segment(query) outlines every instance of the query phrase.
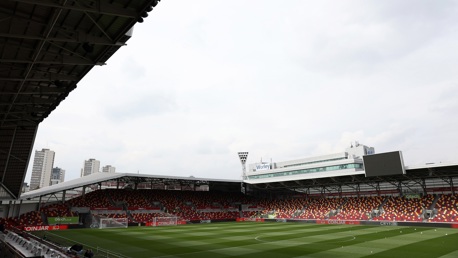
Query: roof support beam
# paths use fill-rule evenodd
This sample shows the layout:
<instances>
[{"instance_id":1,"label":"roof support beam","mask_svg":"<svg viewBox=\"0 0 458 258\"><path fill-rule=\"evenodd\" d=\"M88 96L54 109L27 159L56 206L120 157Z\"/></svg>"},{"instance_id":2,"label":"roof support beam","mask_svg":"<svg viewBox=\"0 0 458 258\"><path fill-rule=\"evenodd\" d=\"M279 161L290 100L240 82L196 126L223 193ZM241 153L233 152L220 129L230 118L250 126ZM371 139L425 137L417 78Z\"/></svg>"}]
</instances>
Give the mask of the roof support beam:
<instances>
[{"instance_id":1,"label":"roof support beam","mask_svg":"<svg viewBox=\"0 0 458 258\"><path fill-rule=\"evenodd\" d=\"M35 5L39 5L49 7L58 8L66 10L85 12L123 17L130 18L137 18L138 15L136 11L129 10L121 7L110 4L106 1L97 0L96 3L98 4L91 6L85 6L79 5L79 1L74 0L72 1L74 4L67 5L61 4L58 2L50 0L11 0L17 2Z\"/></svg>"},{"instance_id":2,"label":"roof support beam","mask_svg":"<svg viewBox=\"0 0 458 258\"><path fill-rule=\"evenodd\" d=\"M51 42L55 42L78 43L83 43L88 42L94 44L100 45L117 46L122 46L127 45L124 43L111 41L104 37L99 37L93 36L81 31L79 31L71 35L66 36L68 37L50 37L46 39L42 36L36 35L37 36L32 35L16 34L4 33L0 33L0 37L7 38L27 39L34 40L45 40Z\"/></svg>"},{"instance_id":3,"label":"roof support beam","mask_svg":"<svg viewBox=\"0 0 458 258\"><path fill-rule=\"evenodd\" d=\"M87 65L91 66L100 65L105 65L105 63L94 62L92 61L76 57L70 56L60 56L60 60L51 60L49 57L49 60L45 60L19 59L0 59L0 62L9 63L15 63L36 64L44 64L51 65L55 64L72 65Z\"/></svg>"},{"instance_id":4,"label":"roof support beam","mask_svg":"<svg viewBox=\"0 0 458 258\"><path fill-rule=\"evenodd\" d=\"M56 74L51 74L47 75L38 75L30 76L26 78L22 77L0 77L0 81L33 81L42 82L63 81L78 81L78 78L75 76ZM56 90L62 90L57 88L56 88ZM2 92L2 94L8 94L3 92Z\"/></svg>"},{"instance_id":5,"label":"roof support beam","mask_svg":"<svg viewBox=\"0 0 458 258\"><path fill-rule=\"evenodd\" d=\"M94 24L106 37L108 39L111 41L113 41L112 39L107 33L100 25L96 20L96 19L91 16L88 12L84 12L86 15Z\"/></svg>"},{"instance_id":6,"label":"roof support beam","mask_svg":"<svg viewBox=\"0 0 458 258\"><path fill-rule=\"evenodd\" d=\"M33 68L37 61L39 56L40 56L46 41L47 40L43 40L36 49L32 59L28 62L28 66L24 74L24 79L20 84L17 90L17 92L21 92L26 82L25 79L30 75ZM56 9L53 14L49 21L51 22L47 25L47 26L45 34L45 39L49 37L60 16L62 12L62 9ZM16 94L8 108L8 112L12 110L12 108L16 101L19 95ZM62 4L62 5L66 5L67 1L68 0L64 0ZM5 121L3 119L0 124L2 127ZM8 116L5 113L4 118L6 118Z\"/></svg>"},{"instance_id":7,"label":"roof support beam","mask_svg":"<svg viewBox=\"0 0 458 258\"><path fill-rule=\"evenodd\" d=\"M15 102L14 105L35 105L33 104L42 105L52 105L54 100L55 99L48 99L34 98L27 101L19 102ZM10 103L1 103L0 101L0 106L10 105ZM4 114L8 114L12 109L10 109L9 111Z\"/></svg>"}]
</instances>

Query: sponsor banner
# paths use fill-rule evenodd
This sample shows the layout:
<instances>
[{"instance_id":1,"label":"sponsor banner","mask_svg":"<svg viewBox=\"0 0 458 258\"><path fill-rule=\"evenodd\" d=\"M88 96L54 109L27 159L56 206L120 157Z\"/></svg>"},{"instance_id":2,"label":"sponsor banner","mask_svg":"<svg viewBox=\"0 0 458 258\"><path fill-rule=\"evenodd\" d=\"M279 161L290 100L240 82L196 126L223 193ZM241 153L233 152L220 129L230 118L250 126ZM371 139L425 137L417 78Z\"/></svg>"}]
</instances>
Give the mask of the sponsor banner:
<instances>
[{"instance_id":1,"label":"sponsor banner","mask_svg":"<svg viewBox=\"0 0 458 258\"><path fill-rule=\"evenodd\" d=\"M287 220L283 218L279 218L281 219L275 219L276 222L284 222L282 223L287 222Z\"/></svg>"},{"instance_id":2,"label":"sponsor banner","mask_svg":"<svg viewBox=\"0 0 458 258\"><path fill-rule=\"evenodd\" d=\"M359 225L360 223L360 221L352 221L336 220L316 220L316 224L338 224L355 225Z\"/></svg>"},{"instance_id":3,"label":"sponsor banner","mask_svg":"<svg viewBox=\"0 0 458 258\"><path fill-rule=\"evenodd\" d=\"M271 164L269 163L257 163L259 164L255 164L255 171L257 171L270 170L271 168Z\"/></svg>"},{"instance_id":4,"label":"sponsor banner","mask_svg":"<svg viewBox=\"0 0 458 258\"><path fill-rule=\"evenodd\" d=\"M52 225L59 224L78 224L79 222L79 218L77 217L48 217L48 224Z\"/></svg>"},{"instance_id":5,"label":"sponsor banner","mask_svg":"<svg viewBox=\"0 0 458 258\"><path fill-rule=\"evenodd\" d=\"M407 226L430 227L453 228L458 228L458 223L435 223L427 222L429 223L421 222L406 222L384 221L352 221L330 220L319 220L297 219L286 219L287 222L305 223L328 224L335 224L358 225L363 225L386 226ZM276 222L276 219L265 219L266 222Z\"/></svg>"},{"instance_id":6,"label":"sponsor banner","mask_svg":"<svg viewBox=\"0 0 458 258\"><path fill-rule=\"evenodd\" d=\"M398 223L397 222L385 221L381 221L380 224L382 226L398 226Z\"/></svg>"},{"instance_id":7,"label":"sponsor banner","mask_svg":"<svg viewBox=\"0 0 458 258\"><path fill-rule=\"evenodd\" d=\"M64 230L68 229L68 226L66 225L54 225L52 226L27 226L23 227L23 230L26 231L43 231L60 230Z\"/></svg>"},{"instance_id":8,"label":"sponsor banner","mask_svg":"<svg viewBox=\"0 0 458 258\"><path fill-rule=\"evenodd\" d=\"M163 222L155 222L157 223L151 222L147 222L146 221L145 226L166 226L175 225L175 223L172 221L165 221ZM177 225L185 225L186 223L186 221L182 220L180 220L176 222L176 226Z\"/></svg>"},{"instance_id":9,"label":"sponsor banner","mask_svg":"<svg viewBox=\"0 0 458 258\"><path fill-rule=\"evenodd\" d=\"M290 222L303 223L316 223L316 221L315 220L307 219L286 219L286 222ZM274 222L277 220L273 219L266 219L263 221Z\"/></svg>"},{"instance_id":10,"label":"sponsor banner","mask_svg":"<svg viewBox=\"0 0 458 258\"><path fill-rule=\"evenodd\" d=\"M449 228L453 228L455 224L446 223L442 223L422 222L405 222L385 221L361 221L361 224L365 225L384 226L407 226L414 227L412 226L419 227L434 227ZM454 228L458 228L458 224L456 224Z\"/></svg>"},{"instance_id":11,"label":"sponsor banner","mask_svg":"<svg viewBox=\"0 0 458 258\"><path fill-rule=\"evenodd\" d=\"M211 223L211 220L200 220L200 222L201 224L206 223Z\"/></svg>"},{"instance_id":12,"label":"sponsor banner","mask_svg":"<svg viewBox=\"0 0 458 258\"><path fill-rule=\"evenodd\" d=\"M187 221L187 224L193 224L210 223L227 222L232 222L237 220L235 219L217 219L213 220L191 220Z\"/></svg>"},{"instance_id":13,"label":"sponsor banner","mask_svg":"<svg viewBox=\"0 0 458 258\"><path fill-rule=\"evenodd\" d=\"M165 226L178 224L174 222L176 221L158 221L160 222L156 222L156 226Z\"/></svg>"},{"instance_id":14,"label":"sponsor banner","mask_svg":"<svg viewBox=\"0 0 458 258\"><path fill-rule=\"evenodd\" d=\"M258 222L264 222L264 218L237 218L236 221L239 222L245 221Z\"/></svg>"}]
</instances>

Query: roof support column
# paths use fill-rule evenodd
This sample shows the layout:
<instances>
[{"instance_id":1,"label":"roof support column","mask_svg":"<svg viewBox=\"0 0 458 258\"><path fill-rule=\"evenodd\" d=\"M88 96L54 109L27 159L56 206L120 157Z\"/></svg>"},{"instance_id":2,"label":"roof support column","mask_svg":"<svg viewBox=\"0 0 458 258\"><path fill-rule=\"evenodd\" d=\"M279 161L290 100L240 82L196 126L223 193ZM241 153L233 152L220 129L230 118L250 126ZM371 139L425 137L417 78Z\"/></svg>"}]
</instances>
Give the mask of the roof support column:
<instances>
[{"instance_id":1,"label":"roof support column","mask_svg":"<svg viewBox=\"0 0 458 258\"><path fill-rule=\"evenodd\" d=\"M377 194L377 196L380 196L381 195L380 188L380 182L377 182L376 188Z\"/></svg>"},{"instance_id":2,"label":"roof support column","mask_svg":"<svg viewBox=\"0 0 458 258\"><path fill-rule=\"evenodd\" d=\"M423 191L423 195L427 195L426 183L424 178L422 178L421 181L421 186Z\"/></svg>"},{"instance_id":3,"label":"roof support column","mask_svg":"<svg viewBox=\"0 0 458 258\"><path fill-rule=\"evenodd\" d=\"M40 196L39 199L37 210L40 210L41 206L42 198L42 196Z\"/></svg>"},{"instance_id":4,"label":"roof support column","mask_svg":"<svg viewBox=\"0 0 458 258\"><path fill-rule=\"evenodd\" d=\"M17 211L16 200L14 200L13 202L12 217L14 218L18 218L19 220L19 216Z\"/></svg>"},{"instance_id":5,"label":"roof support column","mask_svg":"<svg viewBox=\"0 0 458 258\"><path fill-rule=\"evenodd\" d=\"M6 214L6 218L9 218L10 216L10 212L12 203L11 199L8 203Z\"/></svg>"},{"instance_id":6,"label":"roof support column","mask_svg":"<svg viewBox=\"0 0 458 258\"><path fill-rule=\"evenodd\" d=\"M342 198L342 187L340 184L338 187L338 193L340 198Z\"/></svg>"},{"instance_id":7,"label":"roof support column","mask_svg":"<svg viewBox=\"0 0 458 258\"><path fill-rule=\"evenodd\" d=\"M62 203L65 203L66 190L63 190L62 195L62 201L61 199Z\"/></svg>"},{"instance_id":8,"label":"roof support column","mask_svg":"<svg viewBox=\"0 0 458 258\"><path fill-rule=\"evenodd\" d=\"M20 213L23 200L21 199L17 208L17 215L19 218Z\"/></svg>"},{"instance_id":9,"label":"roof support column","mask_svg":"<svg viewBox=\"0 0 458 258\"><path fill-rule=\"evenodd\" d=\"M19 210L19 206L16 199L15 201L14 199L13 205L14 203L14 217L19 218L20 214L19 212L20 208Z\"/></svg>"},{"instance_id":10,"label":"roof support column","mask_svg":"<svg viewBox=\"0 0 458 258\"><path fill-rule=\"evenodd\" d=\"M306 200L310 199L309 198L310 192L310 187L307 187L306 194Z\"/></svg>"},{"instance_id":11,"label":"roof support column","mask_svg":"<svg viewBox=\"0 0 458 258\"><path fill-rule=\"evenodd\" d=\"M451 192L454 196L455 193L454 188L453 179L454 178L450 177L450 182Z\"/></svg>"},{"instance_id":12,"label":"roof support column","mask_svg":"<svg viewBox=\"0 0 458 258\"><path fill-rule=\"evenodd\" d=\"M359 198L360 196L360 183L357 183L356 188L357 197Z\"/></svg>"}]
</instances>

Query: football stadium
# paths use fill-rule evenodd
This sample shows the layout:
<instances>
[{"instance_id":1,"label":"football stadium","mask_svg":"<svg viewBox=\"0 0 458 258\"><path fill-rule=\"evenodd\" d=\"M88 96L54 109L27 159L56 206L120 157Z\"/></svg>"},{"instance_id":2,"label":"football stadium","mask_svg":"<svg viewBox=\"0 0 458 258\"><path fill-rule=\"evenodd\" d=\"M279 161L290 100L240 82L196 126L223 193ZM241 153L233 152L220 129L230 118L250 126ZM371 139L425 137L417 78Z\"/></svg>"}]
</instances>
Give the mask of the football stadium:
<instances>
[{"instance_id":1,"label":"football stadium","mask_svg":"<svg viewBox=\"0 0 458 258\"><path fill-rule=\"evenodd\" d=\"M458 253L458 220L456 187L452 184L457 176L457 164L431 164L420 167L408 167L403 164L402 151L377 154L373 148L357 143L340 153L280 162L265 162L248 164L244 180L234 181L204 178L162 176L122 173L99 173L22 194L20 199L2 207L7 215L3 222L6 229L5 242L18 250L44 255L70 255L64 250L92 250L97 257L327 257L336 255L340 257L390 257L404 255L423 257L455 257ZM243 168L248 152L240 152L239 156ZM68 251L73 255L78 255L79 251Z\"/></svg>"},{"instance_id":2,"label":"football stadium","mask_svg":"<svg viewBox=\"0 0 458 258\"><path fill-rule=\"evenodd\" d=\"M458 163L427 163L417 166L405 165L402 150L378 153L375 148L355 142L339 153L294 159L247 164L249 150L234 153L234 159L239 159L243 174L241 180L156 175L133 173L96 173L76 179L23 193L22 188L39 124L61 103L94 66L102 65L132 37L133 26L144 21L160 1L154 0L110 0L88 1L8 0L0 2L1 26L0 61L0 171L1 175L0 192L0 257L242 257L458 257Z\"/></svg>"}]
</instances>

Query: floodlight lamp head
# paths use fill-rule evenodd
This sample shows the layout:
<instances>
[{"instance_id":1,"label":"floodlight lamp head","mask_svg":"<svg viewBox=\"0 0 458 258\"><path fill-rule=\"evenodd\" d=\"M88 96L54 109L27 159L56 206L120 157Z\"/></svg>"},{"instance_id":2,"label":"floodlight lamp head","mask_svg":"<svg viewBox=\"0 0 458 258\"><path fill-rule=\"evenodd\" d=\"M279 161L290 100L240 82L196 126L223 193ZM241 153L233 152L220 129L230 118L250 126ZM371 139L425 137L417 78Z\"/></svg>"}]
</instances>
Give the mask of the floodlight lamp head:
<instances>
[{"instance_id":1,"label":"floodlight lamp head","mask_svg":"<svg viewBox=\"0 0 458 258\"><path fill-rule=\"evenodd\" d=\"M245 164L247 159L248 153L249 152L238 152L238 155L242 164Z\"/></svg>"}]
</instances>

